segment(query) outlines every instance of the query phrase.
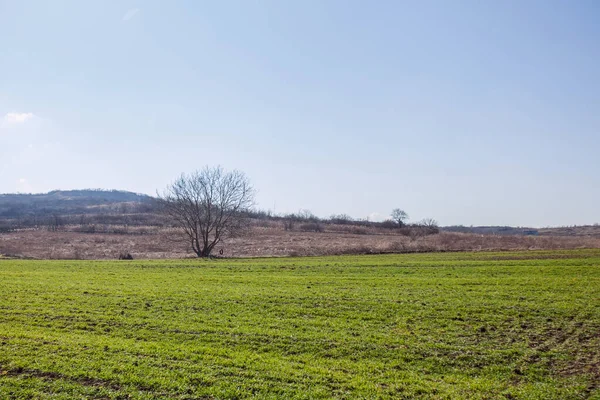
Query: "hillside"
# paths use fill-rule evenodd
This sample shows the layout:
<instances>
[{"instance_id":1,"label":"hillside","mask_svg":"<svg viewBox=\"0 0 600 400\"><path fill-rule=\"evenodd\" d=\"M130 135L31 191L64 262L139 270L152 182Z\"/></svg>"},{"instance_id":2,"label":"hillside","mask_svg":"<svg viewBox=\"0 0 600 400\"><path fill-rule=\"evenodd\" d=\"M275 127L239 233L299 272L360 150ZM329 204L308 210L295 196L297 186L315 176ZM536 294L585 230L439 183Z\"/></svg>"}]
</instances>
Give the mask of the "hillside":
<instances>
[{"instance_id":1,"label":"hillside","mask_svg":"<svg viewBox=\"0 0 600 400\"><path fill-rule=\"evenodd\" d=\"M175 226L159 212L154 197L126 191L125 190L58 190L43 194L0 194L0 254L37 258L64 258L107 259L116 258L122 252L130 252L137 258L174 258L190 256L187 243L180 240ZM226 257L312 255L454 251L554 249L600 248L600 225L538 229L503 226L485 226L471 227L457 226L443 227L419 225L408 225L401 228L391 221L381 222L355 220L347 216L334 216L328 219L319 218L308 212L288 215L273 215L267 212L255 211L250 213L250 225L248 234L226 241L220 247Z\"/></svg>"},{"instance_id":2,"label":"hillside","mask_svg":"<svg viewBox=\"0 0 600 400\"><path fill-rule=\"evenodd\" d=\"M113 190L83 189L85 190L57 190L41 194L0 194L0 217L7 218L14 218L30 216L42 216L52 214L68 215L97 213L102 212L118 212L122 204L135 205L149 205L153 202L153 198L147 195L127 191Z\"/></svg>"}]
</instances>

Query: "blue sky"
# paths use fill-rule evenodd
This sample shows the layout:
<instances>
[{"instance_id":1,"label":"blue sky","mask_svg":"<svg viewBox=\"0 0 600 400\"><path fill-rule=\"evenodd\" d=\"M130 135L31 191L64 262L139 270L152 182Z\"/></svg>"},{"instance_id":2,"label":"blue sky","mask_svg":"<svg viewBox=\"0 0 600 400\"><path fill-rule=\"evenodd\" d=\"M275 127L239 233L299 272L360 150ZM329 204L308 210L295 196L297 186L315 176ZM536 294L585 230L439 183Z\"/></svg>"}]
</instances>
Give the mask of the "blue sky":
<instances>
[{"instance_id":1,"label":"blue sky","mask_svg":"<svg viewBox=\"0 0 600 400\"><path fill-rule=\"evenodd\" d=\"M321 216L344 212L358 218L383 219L397 206L406 210L413 221L432 216L442 224L548 226L600 222L600 3L593 1L222 1L0 1L0 192L35 192L75 188L114 188L154 194L183 172L215 164L244 171L256 186L258 206L284 213L307 209Z\"/></svg>"}]
</instances>

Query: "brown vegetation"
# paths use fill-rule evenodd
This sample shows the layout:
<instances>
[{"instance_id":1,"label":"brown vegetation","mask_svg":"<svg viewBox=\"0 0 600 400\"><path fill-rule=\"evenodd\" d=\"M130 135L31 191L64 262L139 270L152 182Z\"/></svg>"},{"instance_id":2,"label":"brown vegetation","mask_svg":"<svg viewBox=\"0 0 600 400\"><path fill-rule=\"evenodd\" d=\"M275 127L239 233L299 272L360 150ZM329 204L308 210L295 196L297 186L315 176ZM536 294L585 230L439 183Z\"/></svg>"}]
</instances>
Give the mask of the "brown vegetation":
<instances>
[{"instance_id":1,"label":"brown vegetation","mask_svg":"<svg viewBox=\"0 0 600 400\"><path fill-rule=\"evenodd\" d=\"M407 213L399 209L394 212L396 219L379 222L355 219L345 214L337 214L327 218L319 218L306 209L294 214L274 215L270 211L248 210L237 212L233 218L250 220L250 226L243 224L243 235L232 237L221 243L218 239L214 245L215 254L226 257L237 257L345 254L404 252L552 249L600 248L600 225L595 225L537 229L522 227L496 226L449 226L440 228L434 219L425 219L415 224L406 224ZM183 241L175 220L162 213L156 198L128 192L93 190L56 191L40 195L0 195L0 254L24 257L59 259L115 259L130 254L134 259L191 257L189 236ZM209 248L216 237L209 237L207 242Z\"/></svg>"},{"instance_id":2,"label":"brown vegetation","mask_svg":"<svg viewBox=\"0 0 600 400\"><path fill-rule=\"evenodd\" d=\"M417 230L413 233L406 234L399 229L394 230L369 226L334 224L320 224L318 228L302 229L302 223L286 228L286 221L254 220L250 232L242 237L233 238L216 248L217 251L223 249L223 257L301 256L345 254L462 251L557 249L600 248L600 238L594 237L522 236L512 235L484 235L446 232L428 235ZM156 226L130 228L127 232L120 233L116 227L103 227L92 233L82 233L79 225L67 225L56 231L44 229L26 229L0 234L0 254L47 259L117 259L123 253L130 253L134 259L155 258L177 258L193 256L185 242L174 240L176 229Z\"/></svg>"}]
</instances>

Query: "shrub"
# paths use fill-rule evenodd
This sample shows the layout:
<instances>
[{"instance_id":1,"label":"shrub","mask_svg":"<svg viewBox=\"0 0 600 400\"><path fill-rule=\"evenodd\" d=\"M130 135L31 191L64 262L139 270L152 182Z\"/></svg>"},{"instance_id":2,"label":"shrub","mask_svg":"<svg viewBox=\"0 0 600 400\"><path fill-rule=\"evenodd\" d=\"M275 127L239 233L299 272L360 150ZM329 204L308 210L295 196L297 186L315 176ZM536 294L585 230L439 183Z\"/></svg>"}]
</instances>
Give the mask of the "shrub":
<instances>
[{"instance_id":1,"label":"shrub","mask_svg":"<svg viewBox=\"0 0 600 400\"><path fill-rule=\"evenodd\" d=\"M368 234L367 228L354 226L350 228L350 233L358 235L364 235Z\"/></svg>"},{"instance_id":2,"label":"shrub","mask_svg":"<svg viewBox=\"0 0 600 400\"><path fill-rule=\"evenodd\" d=\"M302 231L307 232L322 232L324 231L323 227L320 223L316 222L307 222L309 223L304 223L299 225L299 229Z\"/></svg>"},{"instance_id":3,"label":"shrub","mask_svg":"<svg viewBox=\"0 0 600 400\"><path fill-rule=\"evenodd\" d=\"M398 224L394 221L389 219L380 223L380 227L382 228L389 229L394 229L398 228Z\"/></svg>"},{"instance_id":4,"label":"shrub","mask_svg":"<svg viewBox=\"0 0 600 400\"><path fill-rule=\"evenodd\" d=\"M292 231L294 227L294 222L296 222L292 219L284 219L283 222L284 230L287 231Z\"/></svg>"},{"instance_id":5,"label":"shrub","mask_svg":"<svg viewBox=\"0 0 600 400\"><path fill-rule=\"evenodd\" d=\"M348 215L347 214L343 214L335 215L335 214L331 216L327 222L330 223L342 225L352 224L354 222L352 218Z\"/></svg>"},{"instance_id":6,"label":"shrub","mask_svg":"<svg viewBox=\"0 0 600 400\"><path fill-rule=\"evenodd\" d=\"M133 256L128 252L121 252L119 255L119 260L133 260Z\"/></svg>"}]
</instances>

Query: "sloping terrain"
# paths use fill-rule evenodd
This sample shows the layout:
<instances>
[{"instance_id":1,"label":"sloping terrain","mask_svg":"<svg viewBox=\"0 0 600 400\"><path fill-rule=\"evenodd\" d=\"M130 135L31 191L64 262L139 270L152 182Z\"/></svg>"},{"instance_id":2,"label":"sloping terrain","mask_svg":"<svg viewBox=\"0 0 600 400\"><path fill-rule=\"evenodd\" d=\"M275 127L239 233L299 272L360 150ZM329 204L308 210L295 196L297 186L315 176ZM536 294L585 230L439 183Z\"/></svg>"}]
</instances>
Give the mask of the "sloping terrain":
<instances>
[{"instance_id":1,"label":"sloping terrain","mask_svg":"<svg viewBox=\"0 0 600 400\"><path fill-rule=\"evenodd\" d=\"M150 204L153 199L149 196L125 191L111 190L70 190L64 191L58 190L40 194L0 194L0 218L22 218L34 216L40 217L51 214L68 215L86 213L96 213L102 210L109 211L119 211L121 204Z\"/></svg>"},{"instance_id":2,"label":"sloping terrain","mask_svg":"<svg viewBox=\"0 0 600 400\"><path fill-rule=\"evenodd\" d=\"M0 195L0 254L19 257L58 259L113 259L127 251L137 258L179 258L191 255L185 243L176 234L173 224L159 212L156 200L149 196L123 191L85 190L55 191L44 194L12 194ZM273 216L265 212L251 212L251 228L245 235L225 241L219 248L228 257L282 256L413 252L598 248L600 244L600 226L590 226L538 229L506 227L438 227L408 226L400 228L392 221L381 222L356 221L347 216L320 219L307 212L307 216Z\"/></svg>"}]
</instances>

